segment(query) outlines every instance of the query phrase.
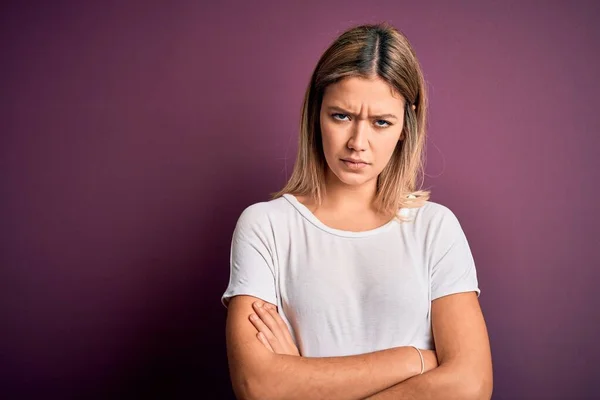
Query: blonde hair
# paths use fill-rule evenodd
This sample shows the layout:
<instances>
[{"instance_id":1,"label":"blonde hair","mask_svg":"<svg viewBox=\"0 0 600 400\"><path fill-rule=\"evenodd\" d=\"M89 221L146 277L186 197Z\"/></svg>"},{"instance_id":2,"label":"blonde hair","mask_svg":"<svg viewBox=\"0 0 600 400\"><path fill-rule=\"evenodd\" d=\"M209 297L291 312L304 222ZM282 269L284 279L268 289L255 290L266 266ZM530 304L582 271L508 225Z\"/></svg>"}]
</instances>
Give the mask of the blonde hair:
<instances>
[{"instance_id":1,"label":"blonde hair","mask_svg":"<svg viewBox=\"0 0 600 400\"><path fill-rule=\"evenodd\" d=\"M326 87L347 77L379 77L388 83L394 91L405 98L403 137L398 143L389 162L377 178L377 189L374 204L380 212L404 220L398 213L399 209L420 207L429 199L430 191L417 189L417 176L424 178L423 168L426 130L427 100L424 77L415 53L405 35L387 23L358 25L342 33L326 50L317 63L306 91L302 108L298 152L293 171L285 187L272 195L273 200L286 193L311 197L317 204L321 204L327 166L322 146L320 126L320 109Z\"/></svg>"}]
</instances>

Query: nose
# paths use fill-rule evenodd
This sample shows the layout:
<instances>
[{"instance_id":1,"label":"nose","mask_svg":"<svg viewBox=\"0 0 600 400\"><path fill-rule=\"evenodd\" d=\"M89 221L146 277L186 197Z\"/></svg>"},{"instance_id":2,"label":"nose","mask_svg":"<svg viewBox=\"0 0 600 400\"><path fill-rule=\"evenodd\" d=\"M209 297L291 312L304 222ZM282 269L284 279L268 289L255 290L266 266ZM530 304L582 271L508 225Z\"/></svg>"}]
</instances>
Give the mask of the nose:
<instances>
[{"instance_id":1,"label":"nose","mask_svg":"<svg viewBox=\"0 0 600 400\"><path fill-rule=\"evenodd\" d=\"M352 128L352 135L348 141L347 146L351 149L355 151L365 151L368 147L368 130L369 130L367 121L358 121Z\"/></svg>"}]
</instances>

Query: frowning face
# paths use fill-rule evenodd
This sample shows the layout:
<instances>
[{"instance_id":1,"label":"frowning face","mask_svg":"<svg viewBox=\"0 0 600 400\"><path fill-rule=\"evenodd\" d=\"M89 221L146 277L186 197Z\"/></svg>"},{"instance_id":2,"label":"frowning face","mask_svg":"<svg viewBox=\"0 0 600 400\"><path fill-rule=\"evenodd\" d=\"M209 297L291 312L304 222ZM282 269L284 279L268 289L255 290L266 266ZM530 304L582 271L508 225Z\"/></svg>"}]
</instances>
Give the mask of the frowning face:
<instances>
[{"instance_id":1,"label":"frowning face","mask_svg":"<svg viewBox=\"0 0 600 400\"><path fill-rule=\"evenodd\" d=\"M401 137L404 120L404 111L405 101L402 96L393 92L391 87L380 78L369 78L349 77L328 86L325 90L320 112L320 124L324 154L330 171L341 183L351 186L375 185L378 176L388 163Z\"/></svg>"}]
</instances>

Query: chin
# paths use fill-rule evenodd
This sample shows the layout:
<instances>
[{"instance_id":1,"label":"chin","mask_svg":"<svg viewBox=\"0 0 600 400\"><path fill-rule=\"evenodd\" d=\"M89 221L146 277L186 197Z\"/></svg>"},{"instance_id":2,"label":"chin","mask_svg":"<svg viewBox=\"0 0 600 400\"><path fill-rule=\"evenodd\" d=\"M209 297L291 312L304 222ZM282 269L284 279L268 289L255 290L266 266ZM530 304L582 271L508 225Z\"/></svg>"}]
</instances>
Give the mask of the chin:
<instances>
[{"instance_id":1,"label":"chin","mask_svg":"<svg viewBox=\"0 0 600 400\"><path fill-rule=\"evenodd\" d=\"M373 177L365 175L358 173L350 173L346 171L334 171L334 175L336 176L339 181L346 185L351 186L360 186L367 183L373 179Z\"/></svg>"}]
</instances>

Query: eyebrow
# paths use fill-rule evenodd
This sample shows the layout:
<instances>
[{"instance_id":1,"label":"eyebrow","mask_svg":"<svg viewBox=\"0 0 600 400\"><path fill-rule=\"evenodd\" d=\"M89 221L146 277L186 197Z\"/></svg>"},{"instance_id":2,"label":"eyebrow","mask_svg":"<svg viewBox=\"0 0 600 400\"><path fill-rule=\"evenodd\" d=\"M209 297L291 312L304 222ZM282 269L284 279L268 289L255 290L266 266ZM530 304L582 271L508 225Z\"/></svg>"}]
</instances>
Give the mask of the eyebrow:
<instances>
[{"instance_id":1,"label":"eyebrow","mask_svg":"<svg viewBox=\"0 0 600 400\"><path fill-rule=\"evenodd\" d=\"M328 109L330 111L335 111L355 117L356 115L340 107L336 106L329 106ZM375 115L369 116L372 118L383 119L387 118L391 118L398 119L394 114L383 114L381 115Z\"/></svg>"}]
</instances>

